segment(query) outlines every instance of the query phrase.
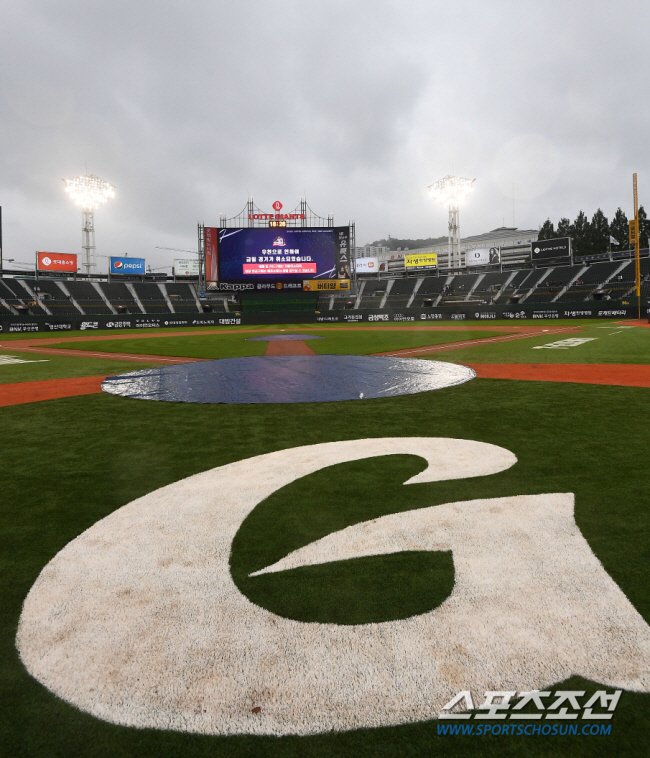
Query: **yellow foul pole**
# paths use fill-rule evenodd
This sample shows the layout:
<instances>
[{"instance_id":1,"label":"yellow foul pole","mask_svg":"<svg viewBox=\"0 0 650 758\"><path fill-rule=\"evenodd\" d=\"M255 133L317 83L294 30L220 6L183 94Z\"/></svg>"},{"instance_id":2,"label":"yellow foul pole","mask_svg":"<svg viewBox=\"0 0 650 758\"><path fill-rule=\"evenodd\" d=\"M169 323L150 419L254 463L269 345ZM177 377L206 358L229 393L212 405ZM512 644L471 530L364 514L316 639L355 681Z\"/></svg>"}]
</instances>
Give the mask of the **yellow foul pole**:
<instances>
[{"instance_id":1,"label":"yellow foul pole","mask_svg":"<svg viewBox=\"0 0 650 758\"><path fill-rule=\"evenodd\" d=\"M634 172L633 177L634 217L633 224L630 224L630 241L634 241L635 251L635 270L636 292L638 307L638 318L641 319L641 289L640 266L640 242L638 208L638 199L637 174Z\"/></svg>"}]
</instances>

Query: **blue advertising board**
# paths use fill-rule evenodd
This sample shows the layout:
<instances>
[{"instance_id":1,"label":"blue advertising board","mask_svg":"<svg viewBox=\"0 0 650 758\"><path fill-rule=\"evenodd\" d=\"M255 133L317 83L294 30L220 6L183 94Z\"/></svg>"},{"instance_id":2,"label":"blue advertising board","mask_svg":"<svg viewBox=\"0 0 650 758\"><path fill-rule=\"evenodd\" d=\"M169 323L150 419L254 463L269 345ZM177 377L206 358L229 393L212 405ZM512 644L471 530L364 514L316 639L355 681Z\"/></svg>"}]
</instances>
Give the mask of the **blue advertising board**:
<instances>
[{"instance_id":1,"label":"blue advertising board","mask_svg":"<svg viewBox=\"0 0 650 758\"><path fill-rule=\"evenodd\" d=\"M116 275L124 274L125 275L145 275L146 271L145 264L145 259L141 258L121 257L110 256L110 273Z\"/></svg>"}]
</instances>

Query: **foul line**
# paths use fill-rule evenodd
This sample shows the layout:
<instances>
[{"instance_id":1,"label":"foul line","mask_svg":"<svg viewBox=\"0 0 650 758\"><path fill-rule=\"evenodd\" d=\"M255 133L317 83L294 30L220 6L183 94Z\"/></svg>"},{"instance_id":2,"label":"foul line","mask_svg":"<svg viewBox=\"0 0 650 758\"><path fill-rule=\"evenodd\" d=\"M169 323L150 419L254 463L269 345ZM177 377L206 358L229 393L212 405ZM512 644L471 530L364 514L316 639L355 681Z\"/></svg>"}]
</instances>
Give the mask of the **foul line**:
<instances>
[{"instance_id":1,"label":"foul line","mask_svg":"<svg viewBox=\"0 0 650 758\"><path fill-rule=\"evenodd\" d=\"M424 354L439 351L458 349L480 345L509 341L515 339L522 339L531 337L548 336L554 334L577 331L577 328L572 326L554 328L550 329L546 332L539 331L476 339L431 346L387 352L375 353L372 355L381 356L387 356L402 357L410 355Z\"/></svg>"}]
</instances>

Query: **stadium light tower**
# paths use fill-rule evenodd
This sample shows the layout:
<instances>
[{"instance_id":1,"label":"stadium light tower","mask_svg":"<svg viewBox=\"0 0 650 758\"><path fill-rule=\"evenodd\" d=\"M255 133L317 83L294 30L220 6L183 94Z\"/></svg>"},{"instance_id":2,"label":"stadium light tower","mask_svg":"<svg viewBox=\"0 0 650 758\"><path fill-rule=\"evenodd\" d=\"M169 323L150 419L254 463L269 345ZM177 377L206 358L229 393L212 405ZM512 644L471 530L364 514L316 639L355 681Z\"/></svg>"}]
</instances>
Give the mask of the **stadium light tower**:
<instances>
[{"instance_id":1,"label":"stadium light tower","mask_svg":"<svg viewBox=\"0 0 650 758\"><path fill-rule=\"evenodd\" d=\"M102 179L94 175L86 175L64 180L65 190L73 200L82 210L82 235L83 265L87 274L95 273L96 267L94 218L94 210L115 196L115 187Z\"/></svg>"},{"instance_id":2,"label":"stadium light tower","mask_svg":"<svg viewBox=\"0 0 650 758\"><path fill-rule=\"evenodd\" d=\"M459 206L471 193L475 179L469 179L448 175L428 187L431 197L448 208L449 216L449 261L451 267L460 266L460 242L459 219Z\"/></svg>"}]
</instances>

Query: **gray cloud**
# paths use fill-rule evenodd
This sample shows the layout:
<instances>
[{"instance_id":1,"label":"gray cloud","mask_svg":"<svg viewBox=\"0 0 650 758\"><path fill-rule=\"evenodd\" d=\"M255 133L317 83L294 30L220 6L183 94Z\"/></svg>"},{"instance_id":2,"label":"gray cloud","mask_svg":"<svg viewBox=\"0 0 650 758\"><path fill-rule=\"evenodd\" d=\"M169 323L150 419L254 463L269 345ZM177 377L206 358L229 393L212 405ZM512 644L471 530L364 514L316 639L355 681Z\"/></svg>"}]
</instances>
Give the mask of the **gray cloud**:
<instances>
[{"instance_id":1,"label":"gray cloud","mask_svg":"<svg viewBox=\"0 0 650 758\"><path fill-rule=\"evenodd\" d=\"M79 250L79 215L62 191L61 178L90 171L116 184L118 196L96 214L98 253L138 253L161 266L174 258L154 246L193 247L198 219L211 224L242 209L248 192L266 209L275 198L291 208L304 192L315 210L344 222L355 218L360 243L384 236L436 236L446 231L445 211L432 205L425 187L451 171L477 179L475 192L460 215L464 233L475 233L512 221L512 182L515 186L515 221L518 226L536 227L545 219L603 208L606 214L631 205L631 173L638 170L642 197L650 172L645 147L650 106L642 98L645 76L643 38L650 12L642 3L573 2L568 8L554 2L392 2L382 0L352 4L329 0L281 0L271 5L255 2L5 2L0 83L0 203L3 207L5 256L27 261L36 249Z\"/></svg>"}]
</instances>

